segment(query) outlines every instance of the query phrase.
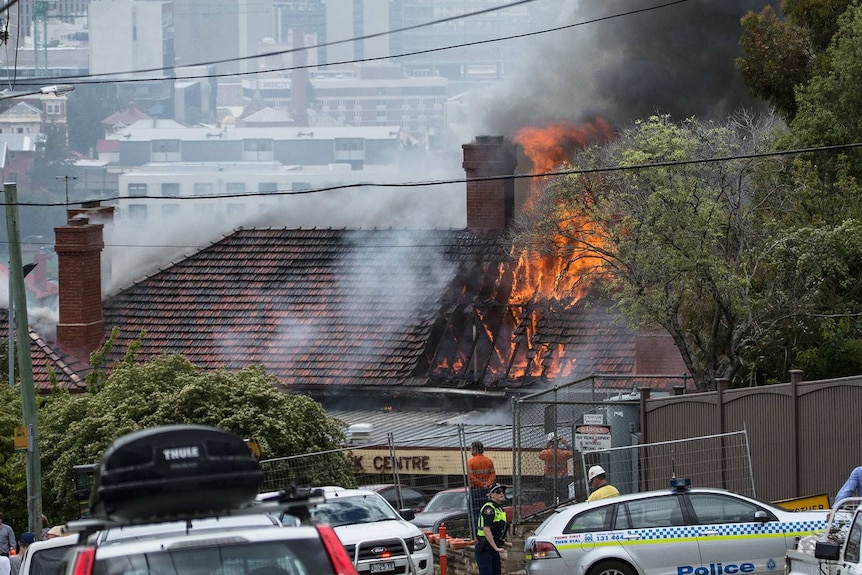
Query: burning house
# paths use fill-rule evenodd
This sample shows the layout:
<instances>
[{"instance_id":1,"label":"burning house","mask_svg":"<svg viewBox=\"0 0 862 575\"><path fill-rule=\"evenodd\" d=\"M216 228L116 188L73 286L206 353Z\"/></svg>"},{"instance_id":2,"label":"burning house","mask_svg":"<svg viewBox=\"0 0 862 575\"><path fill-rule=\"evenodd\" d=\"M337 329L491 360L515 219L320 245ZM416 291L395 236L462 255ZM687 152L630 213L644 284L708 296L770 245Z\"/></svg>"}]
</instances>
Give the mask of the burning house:
<instances>
[{"instance_id":1,"label":"burning house","mask_svg":"<svg viewBox=\"0 0 862 575\"><path fill-rule=\"evenodd\" d=\"M262 365L288 389L323 396L357 390L404 394L411 390L530 391L597 373L626 374L683 374L684 367L668 336L636 333L601 300L560 286L555 262L512 257L504 235L520 200L513 176L518 160L515 146L505 138L481 137L463 147L463 166L467 176L467 229L440 230L396 229L241 229L106 299L102 298L102 277L108 272L103 236L110 231L113 207L92 206L72 211L67 225L56 229L56 251L59 263L60 309L55 341L33 349L37 372L61 361L60 383L78 389L88 354L99 347L113 327L120 333L107 364L125 354L128 344L147 332L137 356L142 360L164 353L180 353L205 369L239 369L250 364ZM47 373L34 373L37 385L49 386Z\"/></svg>"}]
</instances>

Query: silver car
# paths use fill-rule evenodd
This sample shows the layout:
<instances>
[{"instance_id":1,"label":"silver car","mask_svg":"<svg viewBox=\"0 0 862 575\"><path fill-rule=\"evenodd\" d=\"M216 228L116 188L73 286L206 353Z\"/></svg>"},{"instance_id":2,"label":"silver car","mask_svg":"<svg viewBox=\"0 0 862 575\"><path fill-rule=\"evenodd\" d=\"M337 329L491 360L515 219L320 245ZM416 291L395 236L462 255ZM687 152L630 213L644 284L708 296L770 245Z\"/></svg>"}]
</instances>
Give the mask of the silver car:
<instances>
[{"instance_id":1,"label":"silver car","mask_svg":"<svg viewBox=\"0 0 862 575\"><path fill-rule=\"evenodd\" d=\"M794 547L798 538L825 528L827 511L791 512L760 501L721 489L683 487L621 496L559 508L526 539L526 568L528 575L724 575L781 574L786 550Z\"/></svg>"}]
</instances>

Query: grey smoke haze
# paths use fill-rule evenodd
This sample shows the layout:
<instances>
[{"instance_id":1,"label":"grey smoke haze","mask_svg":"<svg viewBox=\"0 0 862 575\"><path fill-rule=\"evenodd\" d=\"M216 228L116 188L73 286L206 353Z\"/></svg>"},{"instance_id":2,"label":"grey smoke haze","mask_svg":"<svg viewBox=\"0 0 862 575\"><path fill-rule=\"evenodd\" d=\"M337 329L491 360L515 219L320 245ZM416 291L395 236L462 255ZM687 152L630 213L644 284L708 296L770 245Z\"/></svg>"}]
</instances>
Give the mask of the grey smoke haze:
<instances>
[{"instance_id":1,"label":"grey smoke haze","mask_svg":"<svg viewBox=\"0 0 862 575\"><path fill-rule=\"evenodd\" d=\"M501 86L469 95L462 137L484 134L510 135L519 128L563 121L581 122L599 115L619 126L657 112L668 113L679 119L691 116L707 118L724 116L742 107L756 107L735 68L734 59L740 55L738 41L741 30L740 18L750 11L758 11L770 2L763 0L690 0L680 4L521 39L523 59L516 63L514 71ZM668 0L570 0L566 2L544 2L542 19L534 28L553 28L660 5Z\"/></svg>"}]
</instances>

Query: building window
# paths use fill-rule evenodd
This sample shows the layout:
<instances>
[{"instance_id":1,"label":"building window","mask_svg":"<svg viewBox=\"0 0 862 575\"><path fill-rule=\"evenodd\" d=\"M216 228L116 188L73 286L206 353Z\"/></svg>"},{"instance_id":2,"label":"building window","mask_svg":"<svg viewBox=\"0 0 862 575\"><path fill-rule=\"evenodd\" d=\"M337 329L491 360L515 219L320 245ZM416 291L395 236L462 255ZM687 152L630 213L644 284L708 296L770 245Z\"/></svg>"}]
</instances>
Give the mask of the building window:
<instances>
[{"instance_id":1,"label":"building window","mask_svg":"<svg viewBox=\"0 0 862 575\"><path fill-rule=\"evenodd\" d=\"M273 159L273 145L271 139L248 139L243 141L243 160L250 161L264 161Z\"/></svg>"},{"instance_id":2,"label":"building window","mask_svg":"<svg viewBox=\"0 0 862 575\"><path fill-rule=\"evenodd\" d=\"M61 107L59 103L46 103L46 113L50 115L61 115Z\"/></svg>"},{"instance_id":3,"label":"building window","mask_svg":"<svg viewBox=\"0 0 862 575\"><path fill-rule=\"evenodd\" d=\"M128 206L129 219L131 222L141 224L146 223L147 219L147 206L142 204L133 204Z\"/></svg>"},{"instance_id":4,"label":"building window","mask_svg":"<svg viewBox=\"0 0 862 575\"><path fill-rule=\"evenodd\" d=\"M194 196L213 195L213 184L210 182L206 182L202 183L194 183Z\"/></svg>"},{"instance_id":5,"label":"building window","mask_svg":"<svg viewBox=\"0 0 862 575\"><path fill-rule=\"evenodd\" d=\"M246 189L244 182L228 182L226 185L226 192L229 194L240 194L245 193Z\"/></svg>"},{"instance_id":6,"label":"building window","mask_svg":"<svg viewBox=\"0 0 862 575\"><path fill-rule=\"evenodd\" d=\"M147 197L147 184L137 183L130 183L128 186L128 197Z\"/></svg>"},{"instance_id":7,"label":"building window","mask_svg":"<svg viewBox=\"0 0 862 575\"><path fill-rule=\"evenodd\" d=\"M258 185L258 192L272 193L278 191L278 186L276 182L260 182Z\"/></svg>"},{"instance_id":8,"label":"building window","mask_svg":"<svg viewBox=\"0 0 862 575\"><path fill-rule=\"evenodd\" d=\"M161 207L161 213L163 217L171 217L175 216L179 213L180 209L180 205L172 203L170 204L163 204Z\"/></svg>"},{"instance_id":9,"label":"building window","mask_svg":"<svg viewBox=\"0 0 862 575\"><path fill-rule=\"evenodd\" d=\"M312 189L312 186L310 182L293 182L291 185L291 191L307 191Z\"/></svg>"},{"instance_id":10,"label":"building window","mask_svg":"<svg viewBox=\"0 0 862 575\"><path fill-rule=\"evenodd\" d=\"M180 194L180 187L179 183L161 183L161 195L164 197L178 197Z\"/></svg>"},{"instance_id":11,"label":"building window","mask_svg":"<svg viewBox=\"0 0 862 575\"><path fill-rule=\"evenodd\" d=\"M173 162L181 160L180 144L180 140L155 140L151 142L151 161L156 162Z\"/></svg>"}]
</instances>

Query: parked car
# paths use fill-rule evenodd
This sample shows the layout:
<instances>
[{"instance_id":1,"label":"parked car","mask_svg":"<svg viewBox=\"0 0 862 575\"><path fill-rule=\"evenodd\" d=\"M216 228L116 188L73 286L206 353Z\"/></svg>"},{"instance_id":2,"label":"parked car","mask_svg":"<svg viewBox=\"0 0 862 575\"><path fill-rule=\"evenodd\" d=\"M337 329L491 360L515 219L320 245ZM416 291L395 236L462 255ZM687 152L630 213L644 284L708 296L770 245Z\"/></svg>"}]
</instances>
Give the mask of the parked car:
<instances>
[{"instance_id":1,"label":"parked car","mask_svg":"<svg viewBox=\"0 0 862 575\"><path fill-rule=\"evenodd\" d=\"M75 542L63 558L59 571L65 575L205 575L234 573L261 575L358 575L334 529L327 525L283 527L278 515L285 512L307 517L309 508L323 500L322 493L297 489L260 501L256 497L263 473L241 437L210 427L191 425L172 425L138 431L117 439L105 452L95 474L90 504L92 517L68 523L66 528L76 535L64 538Z\"/></svg>"},{"instance_id":2,"label":"parked car","mask_svg":"<svg viewBox=\"0 0 862 575\"><path fill-rule=\"evenodd\" d=\"M336 487L327 487L323 489L325 500L311 509L311 517L314 522L330 525L341 540L359 575L388 575L397 573L404 575L432 575L434 571L434 559L430 544L424 533L416 526L409 522L414 516L410 509L404 509L399 513L377 492L361 489L344 489Z\"/></svg>"},{"instance_id":3,"label":"parked car","mask_svg":"<svg viewBox=\"0 0 862 575\"><path fill-rule=\"evenodd\" d=\"M471 532L469 520L468 501L468 488L460 487L441 491L435 494L421 512L417 513L411 522L427 532L438 533L441 524L445 523L447 534L453 537L471 538Z\"/></svg>"},{"instance_id":4,"label":"parked car","mask_svg":"<svg viewBox=\"0 0 862 575\"><path fill-rule=\"evenodd\" d=\"M428 502L427 496L413 488L403 485L387 484L362 485L358 488L373 491L379 494L396 509L410 508L414 513L422 512Z\"/></svg>"},{"instance_id":5,"label":"parked car","mask_svg":"<svg viewBox=\"0 0 862 575\"><path fill-rule=\"evenodd\" d=\"M35 542L29 546L22 559L19 575L60 575L62 560L71 547L77 543L77 538L72 536L64 536Z\"/></svg>"},{"instance_id":6,"label":"parked car","mask_svg":"<svg viewBox=\"0 0 862 575\"><path fill-rule=\"evenodd\" d=\"M690 488L682 481L667 490L624 495L557 508L525 541L527 575L569 575L574 571L590 575L729 575L781 573L786 551L794 547L798 538L825 528L828 511L792 512L755 499L720 489Z\"/></svg>"},{"instance_id":7,"label":"parked car","mask_svg":"<svg viewBox=\"0 0 862 575\"><path fill-rule=\"evenodd\" d=\"M441 524L445 523L448 536L468 539L472 538L472 530L470 524L468 505L468 489L464 487L459 487L441 491L434 495L422 512L416 514L412 522L426 532L438 533ZM527 504L520 507L520 517L529 515L545 509L544 503ZM513 521L513 506L505 504L504 509L510 522ZM512 491L507 489L507 499L511 499L513 495Z\"/></svg>"}]
</instances>

